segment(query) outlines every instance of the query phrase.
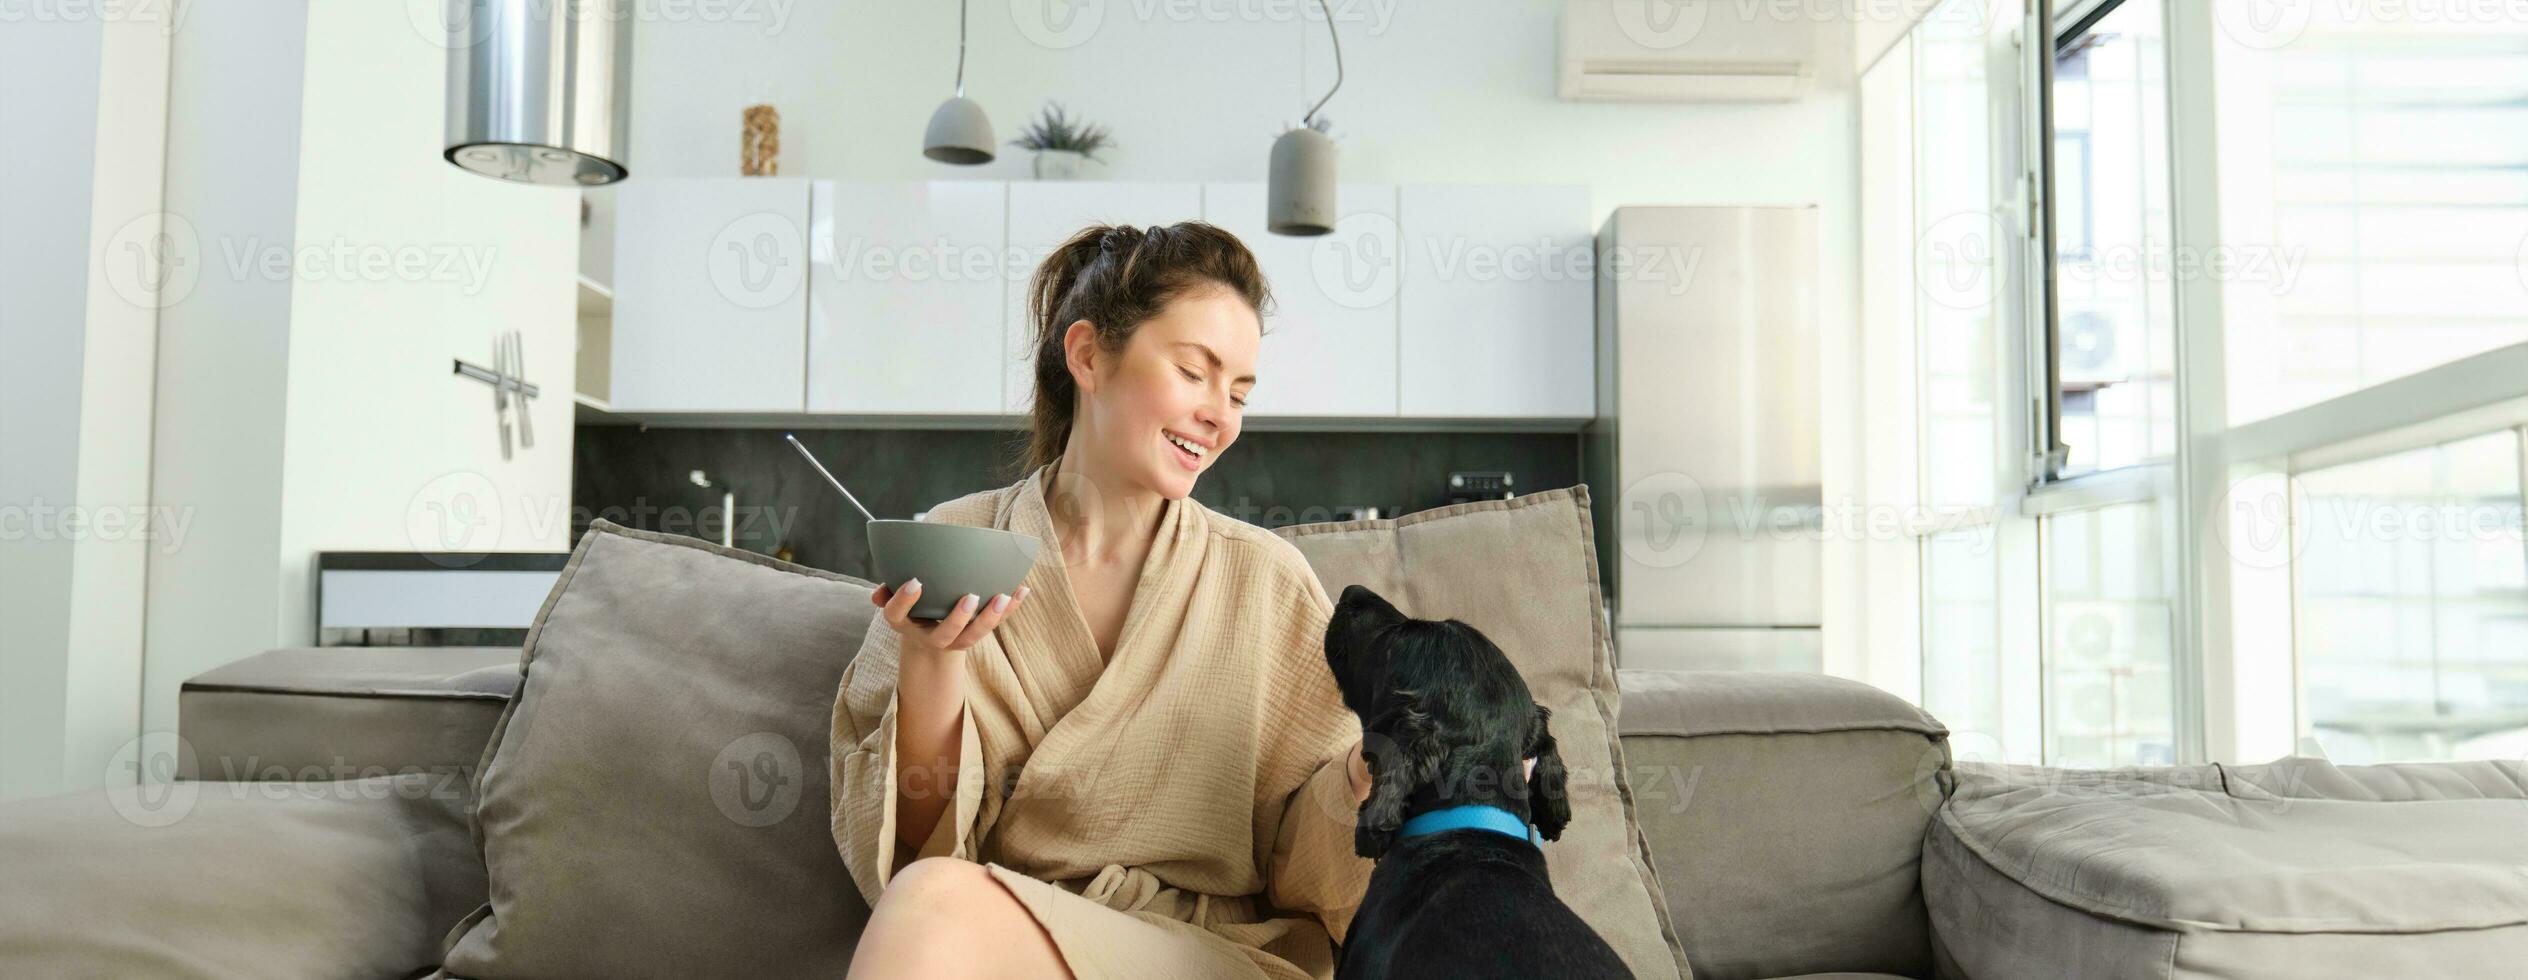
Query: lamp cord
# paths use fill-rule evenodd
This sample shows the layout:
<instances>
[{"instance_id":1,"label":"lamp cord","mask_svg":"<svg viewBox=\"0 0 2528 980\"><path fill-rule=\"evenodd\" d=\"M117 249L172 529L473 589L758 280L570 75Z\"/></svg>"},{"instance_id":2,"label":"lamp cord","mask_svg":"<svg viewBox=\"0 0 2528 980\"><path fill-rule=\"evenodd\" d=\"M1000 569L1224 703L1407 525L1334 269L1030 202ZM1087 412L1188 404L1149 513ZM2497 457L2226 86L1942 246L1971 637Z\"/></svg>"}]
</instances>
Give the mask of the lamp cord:
<instances>
[{"instance_id":1,"label":"lamp cord","mask_svg":"<svg viewBox=\"0 0 2528 980\"><path fill-rule=\"evenodd\" d=\"M955 93L958 98L963 98L963 70L965 65L967 38L967 0L960 0L959 56L956 74Z\"/></svg>"},{"instance_id":2,"label":"lamp cord","mask_svg":"<svg viewBox=\"0 0 2528 980\"><path fill-rule=\"evenodd\" d=\"M1311 126L1317 113L1323 106L1339 89L1344 77L1339 39L1335 29L1335 24L1326 0L1319 0L1319 4L1327 19L1330 39L1332 43L1337 77L1333 86L1303 117L1303 128Z\"/></svg>"}]
</instances>

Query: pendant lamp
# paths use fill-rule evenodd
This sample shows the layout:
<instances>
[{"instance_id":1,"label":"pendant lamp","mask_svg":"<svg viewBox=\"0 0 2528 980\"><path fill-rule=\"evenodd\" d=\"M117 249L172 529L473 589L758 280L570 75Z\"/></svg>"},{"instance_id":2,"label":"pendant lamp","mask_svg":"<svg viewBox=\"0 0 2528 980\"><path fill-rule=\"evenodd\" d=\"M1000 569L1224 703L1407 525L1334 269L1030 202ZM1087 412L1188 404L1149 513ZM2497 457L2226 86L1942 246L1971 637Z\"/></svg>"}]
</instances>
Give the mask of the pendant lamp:
<instances>
[{"instance_id":1,"label":"pendant lamp","mask_svg":"<svg viewBox=\"0 0 2528 980\"><path fill-rule=\"evenodd\" d=\"M933 160L956 165L979 165L993 161L995 142L988 118L980 105L964 96L963 80L966 46L966 0L960 0L959 49L955 94L936 109L926 128L923 155Z\"/></svg>"},{"instance_id":2,"label":"pendant lamp","mask_svg":"<svg viewBox=\"0 0 2528 980\"><path fill-rule=\"evenodd\" d=\"M1294 236L1317 236L1332 232L1337 216L1335 147L1331 139L1315 128L1318 113L1342 84L1343 69L1334 19L1324 0L1318 2L1325 12L1338 75L1333 86L1309 111L1300 125L1281 135L1272 146L1269 169L1267 229L1273 233Z\"/></svg>"}]
</instances>

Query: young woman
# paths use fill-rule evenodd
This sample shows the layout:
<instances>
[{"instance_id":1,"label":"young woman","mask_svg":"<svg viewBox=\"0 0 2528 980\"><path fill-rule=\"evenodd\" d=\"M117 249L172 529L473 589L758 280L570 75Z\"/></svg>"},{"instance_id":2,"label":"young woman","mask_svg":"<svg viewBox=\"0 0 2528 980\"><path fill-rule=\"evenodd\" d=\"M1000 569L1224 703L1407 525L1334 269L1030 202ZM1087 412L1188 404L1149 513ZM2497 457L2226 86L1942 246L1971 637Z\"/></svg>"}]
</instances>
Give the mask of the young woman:
<instances>
[{"instance_id":1,"label":"young woman","mask_svg":"<svg viewBox=\"0 0 2528 980\"><path fill-rule=\"evenodd\" d=\"M1268 286L1237 238L1203 223L1090 228L1071 238L1035 272L1029 300L1035 331L1033 432L1023 481L939 505L925 519L1035 534L1049 545L1015 595L968 597L938 623L907 619L920 583L876 591L886 628L874 628L841 682L832 741L833 832L858 886L874 906L853 962L852 977L1325 977L1373 865L1353 853L1354 816L1370 789L1357 720L1343 707L1321 653L1332 602L1296 549L1273 534L1210 511L1189 496L1197 478L1235 443L1254 373Z\"/></svg>"}]
</instances>

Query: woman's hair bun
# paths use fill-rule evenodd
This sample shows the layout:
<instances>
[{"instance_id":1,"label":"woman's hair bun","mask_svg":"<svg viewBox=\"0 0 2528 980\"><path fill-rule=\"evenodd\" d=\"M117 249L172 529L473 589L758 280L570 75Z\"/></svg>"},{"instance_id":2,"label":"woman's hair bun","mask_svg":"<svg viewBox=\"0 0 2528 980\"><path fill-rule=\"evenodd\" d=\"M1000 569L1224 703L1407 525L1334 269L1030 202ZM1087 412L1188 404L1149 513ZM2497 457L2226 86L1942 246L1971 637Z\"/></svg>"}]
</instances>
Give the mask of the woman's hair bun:
<instances>
[{"instance_id":1,"label":"woman's hair bun","mask_svg":"<svg viewBox=\"0 0 2528 980\"><path fill-rule=\"evenodd\" d=\"M1100 237L1099 248L1102 253L1128 252L1139 245L1148 235L1142 228L1129 224L1119 224L1107 228Z\"/></svg>"}]
</instances>

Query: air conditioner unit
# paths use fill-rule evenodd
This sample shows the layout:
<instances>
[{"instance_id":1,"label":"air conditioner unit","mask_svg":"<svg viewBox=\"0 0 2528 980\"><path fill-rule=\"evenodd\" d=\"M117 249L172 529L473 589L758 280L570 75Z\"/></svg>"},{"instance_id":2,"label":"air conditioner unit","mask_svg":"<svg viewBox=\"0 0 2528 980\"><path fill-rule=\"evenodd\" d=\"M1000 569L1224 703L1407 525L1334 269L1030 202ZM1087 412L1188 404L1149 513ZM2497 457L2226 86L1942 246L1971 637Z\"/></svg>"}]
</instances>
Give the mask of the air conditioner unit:
<instances>
[{"instance_id":1,"label":"air conditioner unit","mask_svg":"<svg viewBox=\"0 0 2528 980\"><path fill-rule=\"evenodd\" d=\"M1769 0L1565 0L1560 25L1559 96L1568 101L1762 102L1796 100L1810 88L1820 32L1844 22L1815 15L1816 3Z\"/></svg>"}]
</instances>

